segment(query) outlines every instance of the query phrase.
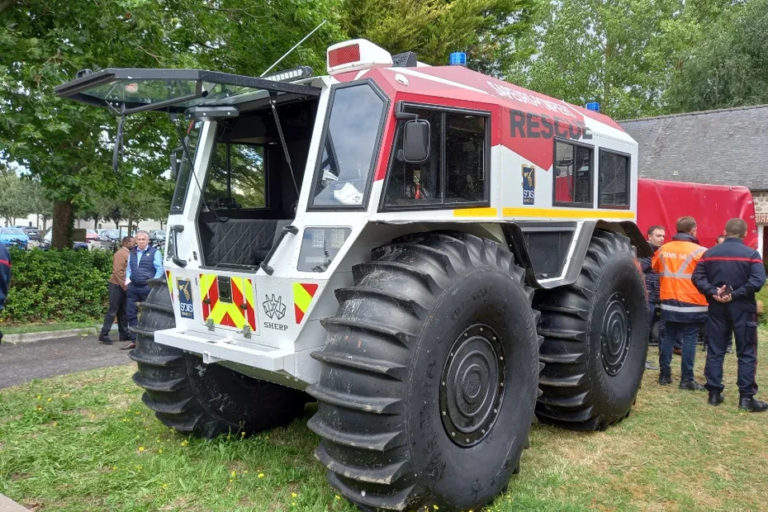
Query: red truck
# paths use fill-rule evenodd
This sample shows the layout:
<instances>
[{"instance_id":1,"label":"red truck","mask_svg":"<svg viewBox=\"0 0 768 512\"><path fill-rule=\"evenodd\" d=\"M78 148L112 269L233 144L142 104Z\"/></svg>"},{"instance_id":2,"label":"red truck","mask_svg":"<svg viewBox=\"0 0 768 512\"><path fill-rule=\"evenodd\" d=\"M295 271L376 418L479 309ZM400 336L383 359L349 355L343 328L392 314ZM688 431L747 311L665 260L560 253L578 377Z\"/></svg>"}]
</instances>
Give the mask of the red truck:
<instances>
[{"instance_id":1,"label":"red truck","mask_svg":"<svg viewBox=\"0 0 768 512\"><path fill-rule=\"evenodd\" d=\"M680 216L689 215L695 218L698 226L697 237L701 245L708 247L715 245L717 237L723 233L725 223L731 218L739 217L747 222L748 231L744 241L749 246L756 249L758 240L753 198L749 189L743 186L730 186L668 181L649 179L638 179L638 190L637 224L644 234L651 225L662 225L666 230L668 241L675 232L676 221Z\"/></svg>"}]
</instances>

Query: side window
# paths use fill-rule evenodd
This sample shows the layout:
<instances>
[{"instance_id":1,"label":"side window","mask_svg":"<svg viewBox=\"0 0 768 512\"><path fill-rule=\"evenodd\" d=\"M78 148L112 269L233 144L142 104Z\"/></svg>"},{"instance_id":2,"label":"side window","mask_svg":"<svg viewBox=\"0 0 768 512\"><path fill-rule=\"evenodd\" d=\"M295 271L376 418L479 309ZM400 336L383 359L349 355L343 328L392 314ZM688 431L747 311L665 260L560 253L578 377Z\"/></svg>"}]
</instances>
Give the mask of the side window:
<instances>
[{"instance_id":1,"label":"side window","mask_svg":"<svg viewBox=\"0 0 768 512\"><path fill-rule=\"evenodd\" d=\"M600 150L599 157L599 196L598 207L618 207L629 208L629 200L630 160L628 156L604 150Z\"/></svg>"},{"instance_id":2,"label":"side window","mask_svg":"<svg viewBox=\"0 0 768 512\"><path fill-rule=\"evenodd\" d=\"M592 184L593 154L593 148L556 140L555 145L554 167L553 165L555 183L554 192L554 203L562 205L593 207Z\"/></svg>"},{"instance_id":3,"label":"side window","mask_svg":"<svg viewBox=\"0 0 768 512\"><path fill-rule=\"evenodd\" d=\"M171 213L180 213L183 211L185 198L189 187L193 163L190 159L194 159L195 152L198 142L203 122L195 122L189 126L188 133L184 140L184 144L186 144L186 151L179 151L181 158L176 179L176 185L171 204Z\"/></svg>"},{"instance_id":4,"label":"side window","mask_svg":"<svg viewBox=\"0 0 768 512\"><path fill-rule=\"evenodd\" d=\"M414 113L430 123L430 154L428 160L420 164L407 164L400 159L396 151L389 168L384 207L443 205L448 204L454 205L464 203L474 205L487 201L486 169L488 157L489 117L485 115L426 108L407 107L405 111ZM395 149L402 149L402 128L396 136Z\"/></svg>"},{"instance_id":5,"label":"side window","mask_svg":"<svg viewBox=\"0 0 768 512\"><path fill-rule=\"evenodd\" d=\"M484 200L485 176L485 146L487 118L475 115L452 113L446 113L446 142L445 147L447 168L446 191L446 202L477 202Z\"/></svg>"},{"instance_id":6,"label":"side window","mask_svg":"<svg viewBox=\"0 0 768 512\"><path fill-rule=\"evenodd\" d=\"M421 164L409 164L402 161L396 153L389 171L389 177L385 202L386 205L433 204L441 204L441 195L440 170L442 166L441 143L443 128L442 112L432 110L414 109L413 112L418 114L419 118L426 120L430 123L430 151L429 158ZM397 137L395 148L402 149L402 130L400 130Z\"/></svg>"},{"instance_id":7,"label":"side window","mask_svg":"<svg viewBox=\"0 0 768 512\"><path fill-rule=\"evenodd\" d=\"M212 157L203 195L205 203L210 209L257 209L266 207L266 188L264 168L264 148L259 145L249 145L220 142L215 145L215 151Z\"/></svg>"}]
</instances>

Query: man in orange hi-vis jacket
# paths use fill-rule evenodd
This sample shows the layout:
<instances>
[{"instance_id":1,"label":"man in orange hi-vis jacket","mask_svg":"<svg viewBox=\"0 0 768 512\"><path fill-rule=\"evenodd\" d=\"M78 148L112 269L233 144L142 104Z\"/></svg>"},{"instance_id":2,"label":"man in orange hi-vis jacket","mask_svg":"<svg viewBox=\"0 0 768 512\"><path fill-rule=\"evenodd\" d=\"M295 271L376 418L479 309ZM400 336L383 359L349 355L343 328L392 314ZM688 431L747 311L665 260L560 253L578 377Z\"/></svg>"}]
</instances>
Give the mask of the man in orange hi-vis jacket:
<instances>
[{"instance_id":1,"label":"man in orange hi-vis jacket","mask_svg":"<svg viewBox=\"0 0 768 512\"><path fill-rule=\"evenodd\" d=\"M671 241L661 246L654 256L652 262L652 269L660 275L661 318L665 323L665 330L661 341L659 358L660 368L659 385L668 385L672 383L671 372L671 363L673 347L676 339L682 338L681 380L679 387L686 390L705 391L704 386L694 380L694 366L697 336L701 325L707 320L708 306L707 300L697 289L691 279L696 265L706 249L698 244L696 221L692 216L679 217L676 224L677 232Z\"/></svg>"}]
</instances>

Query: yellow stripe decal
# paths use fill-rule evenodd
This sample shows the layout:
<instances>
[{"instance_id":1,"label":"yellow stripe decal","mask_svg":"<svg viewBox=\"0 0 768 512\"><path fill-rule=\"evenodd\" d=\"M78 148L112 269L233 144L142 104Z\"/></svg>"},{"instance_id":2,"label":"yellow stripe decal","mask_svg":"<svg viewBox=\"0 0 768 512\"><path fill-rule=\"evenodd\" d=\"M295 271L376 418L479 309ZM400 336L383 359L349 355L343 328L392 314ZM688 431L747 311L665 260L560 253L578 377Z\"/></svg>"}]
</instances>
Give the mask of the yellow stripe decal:
<instances>
[{"instance_id":1,"label":"yellow stripe decal","mask_svg":"<svg viewBox=\"0 0 768 512\"><path fill-rule=\"evenodd\" d=\"M583 218L606 219L635 219L636 216L634 212L626 210L617 211L619 210L567 209L533 208L503 208L503 217L531 217L554 218Z\"/></svg>"},{"instance_id":2,"label":"yellow stripe decal","mask_svg":"<svg viewBox=\"0 0 768 512\"><path fill-rule=\"evenodd\" d=\"M468 208L466 209L457 209L452 211L455 217L498 217L498 208Z\"/></svg>"}]
</instances>

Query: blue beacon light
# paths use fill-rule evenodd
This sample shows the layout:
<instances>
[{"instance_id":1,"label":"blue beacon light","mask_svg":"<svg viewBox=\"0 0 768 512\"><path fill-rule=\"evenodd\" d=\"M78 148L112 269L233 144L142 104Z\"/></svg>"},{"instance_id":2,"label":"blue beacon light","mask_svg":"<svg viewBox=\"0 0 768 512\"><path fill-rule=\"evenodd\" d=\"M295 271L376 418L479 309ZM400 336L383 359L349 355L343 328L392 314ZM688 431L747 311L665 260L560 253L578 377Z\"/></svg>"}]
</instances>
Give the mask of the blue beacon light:
<instances>
[{"instance_id":1,"label":"blue beacon light","mask_svg":"<svg viewBox=\"0 0 768 512\"><path fill-rule=\"evenodd\" d=\"M451 65L457 65L466 66L466 56L465 52L450 52L449 63Z\"/></svg>"}]
</instances>

